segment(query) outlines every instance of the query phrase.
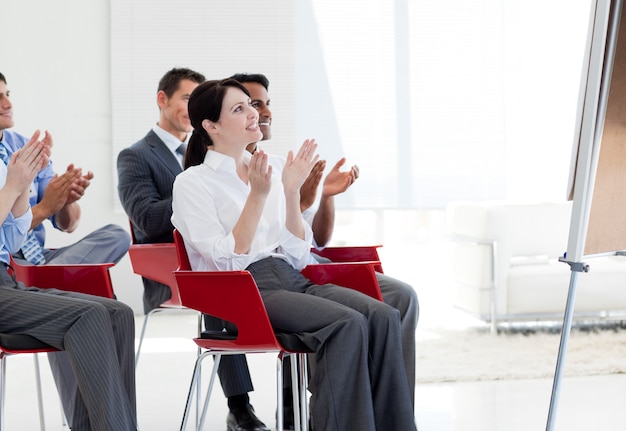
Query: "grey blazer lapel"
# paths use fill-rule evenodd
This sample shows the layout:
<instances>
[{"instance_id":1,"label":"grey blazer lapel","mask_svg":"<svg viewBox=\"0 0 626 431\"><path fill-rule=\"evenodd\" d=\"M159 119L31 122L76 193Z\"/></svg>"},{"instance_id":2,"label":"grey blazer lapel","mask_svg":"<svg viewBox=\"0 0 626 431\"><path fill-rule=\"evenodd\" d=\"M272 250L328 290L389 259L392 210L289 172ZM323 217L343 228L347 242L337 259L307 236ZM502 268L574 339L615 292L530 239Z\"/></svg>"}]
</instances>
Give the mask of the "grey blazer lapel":
<instances>
[{"instance_id":1,"label":"grey blazer lapel","mask_svg":"<svg viewBox=\"0 0 626 431\"><path fill-rule=\"evenodd\" d=\"M178 160L174 155L167 147L163 141L151 130L147 137L147 142L154 153L172 173L175 176L182 172L182 168Z\"/></svg>"}]
</instances>

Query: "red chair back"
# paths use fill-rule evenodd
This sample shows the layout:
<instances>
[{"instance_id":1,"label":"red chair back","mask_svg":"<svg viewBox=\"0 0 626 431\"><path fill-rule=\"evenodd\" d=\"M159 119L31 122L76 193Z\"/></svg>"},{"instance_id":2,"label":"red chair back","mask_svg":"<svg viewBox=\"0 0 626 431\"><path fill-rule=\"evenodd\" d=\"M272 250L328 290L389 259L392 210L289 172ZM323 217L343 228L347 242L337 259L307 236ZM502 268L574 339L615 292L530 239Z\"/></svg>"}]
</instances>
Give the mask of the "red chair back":
<instances>
[{"instance_id":1,"label":"red chair back","mask_svg":"<svg viewBox=\"0 0 626 431\"><path fill-rule=\"evenodd\" d=\"M171 289L172 295L170 299L161 305L161 307L167 307L178 308L182 306L176 280L173 273L178 267L178 260L174 243L135 244L134 228L130 222L131 238L134 240L129 249L129 255L133 272L144 277L161 283L167 285Z\"/></svg>"},{"instance_id":2,"label":"red chair back","mask_svg":"<svg viewBox=\"0 0 626 431\"><path fill-rule=\"evenodd\" d=\"M176 228L174 231L174 239L175 245L178 261L178 270L191 270L191 268L188 256L182 235L180 233Z\"/></svg>"},{"instance_id":3,"label":"red chair back","mask_svg":"<svg viewBox=\"0 0 626 431\"><path fill-rule=\"evenodd\" d=\"M174 239L179 260L179 268L175 273L181 297L182 304L187 307L232 323L236 326L238 331L237 338L233 340L212 339L203 343L199 340L195 341L206 348L208 342L212 349L227 350L268 351L283 350L276 338L268 317L261 297L252 275L247 271L192 271L183 239L180 233L175 229Z\"/></svg>"}]
</instances>

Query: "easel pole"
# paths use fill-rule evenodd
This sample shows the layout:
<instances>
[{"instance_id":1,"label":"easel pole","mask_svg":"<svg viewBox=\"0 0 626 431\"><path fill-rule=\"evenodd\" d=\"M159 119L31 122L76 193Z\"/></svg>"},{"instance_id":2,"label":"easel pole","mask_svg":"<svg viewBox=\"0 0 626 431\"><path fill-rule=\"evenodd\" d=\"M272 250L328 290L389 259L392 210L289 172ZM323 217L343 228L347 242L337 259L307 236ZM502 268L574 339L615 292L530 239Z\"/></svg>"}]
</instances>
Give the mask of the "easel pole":
<instances>
[{"instance_id":1,"label":"easel pole","mask_svg":"<svg viewBox=\"0 0 626 431\"><path fill-rule=\"evenodd\" d=\"M556 410L560 391L560 385L562 378L562 372L571 330L571 325L573 317L576 290L578 279L580 272L588 272L588 266L582 263L573 263L567 262L571 268L571 274L567 300L562 328L559 348L554 379L553 384L546 428L546 431L553 431L554 427Z\"/></svg>"},{"instance_id":2,"label":"easel pole","mask_svg":"<svg viewBox=\"0 0 626 431\"><path fill-rule=\"evenodd\" d=\"M581 261L585 252L585 244L589 221L599 155L602 140L613 69L614 60L622 10L622 0L593 0L590 18L590 31L586 54L583 62L585 79L582 80L581 95L578 114L580 119L576 126L575 153L575 162L572 217L567 252L561 261L569 264L571 271L570 283L564 317L548 416L546 431L553 431L563 371L562 373L572 323L577 283L580 272L588 272L588 266ZM593 250L587 254L599 254L600 250Z\"/></svg>"}]
</instances>

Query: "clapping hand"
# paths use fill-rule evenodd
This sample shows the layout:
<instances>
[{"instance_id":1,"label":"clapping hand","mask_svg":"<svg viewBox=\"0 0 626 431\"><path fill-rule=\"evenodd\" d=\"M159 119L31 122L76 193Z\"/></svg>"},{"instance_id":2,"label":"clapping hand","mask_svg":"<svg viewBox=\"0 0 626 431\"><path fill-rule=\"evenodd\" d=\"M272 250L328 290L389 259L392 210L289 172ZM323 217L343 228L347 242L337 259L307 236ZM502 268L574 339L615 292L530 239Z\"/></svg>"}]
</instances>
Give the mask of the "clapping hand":
<instances>
[{"instance_id":1,"label":"clapping hand","mask_svg":"<svg viewBox=\"0 0 626 431\"><path fill-rule=\"evenodd\" d=\"M256 193L260 195L267 196L269 193L271 186L272 167L268 163L268 158L266 152L259 150L252 155L249 166L248 177L251 189L251 193Z\"/></svg>"},{"instance_id":2,"label":"clapping hand","mask_svg":"<svg viewBox=\"0 0 626 431\"><path fill-rule=\"evenodd\" d=\"M315 202L317 191L325 170L326 162L325 160L318 160L314 165L310 173L304 182L300 189L300 201L301 213L312 206Z\"/></svg>"},{"instance_id":3,"label":"clapping hand","mask_svg":"<svg viewBox=\"0 0 626 431\"><path fill-rule=\"evenodd\" d=\"M346 159L342 157L335 165L329 173L324 181L322 194L324 197L333 196L345 192L356 180L359 176L359 168L355 165L351 167L349 171L344 172L340 171L341 167L345 164Z\"/></svg>"},{"instance_id":4,"label":"clapping hand","mask_svg":"<svg viewBox=\"0 0 626 431\"><path fill-rule=\"evenodd\" d=\"M40 132L38 129L26 144L19 150L13 154L9 163L6 182L8 186L21 193L28 193L30 186L38 172L48 164L51 152L52 142L51 135L46 131L43 139L39 141Z\"/></svg>"},{"instance_id":5,"label":"clapping hand","mask_svg":"<svg viewBox=\"0 0 626 431\"><path fill-rule=\"evenodd\" d=\"M74 165L69 165L66 171L73 171L77 169L79 174L74 177L74 181L70 186L69 192L66 201L66 205L77 201L82 198L84 194L86 189L89 187L91 179L94 179L94 174L89 170L86 175L82 175L82 169L78 168L74 168Z\"/></svg>"},{"instance_id":6,"label":"clapping hand","mask_svg":"<svg viewBox=\"0 0 626 431\"><path fill-rule=\"evenodd\" d=\"M282 174L282 180L285 191L290 192L299 191L319 157L316 153L317 145L314 139L306 139L294 157L293 151L289 151L285 165Z\"/></svg>"}]
</instances>

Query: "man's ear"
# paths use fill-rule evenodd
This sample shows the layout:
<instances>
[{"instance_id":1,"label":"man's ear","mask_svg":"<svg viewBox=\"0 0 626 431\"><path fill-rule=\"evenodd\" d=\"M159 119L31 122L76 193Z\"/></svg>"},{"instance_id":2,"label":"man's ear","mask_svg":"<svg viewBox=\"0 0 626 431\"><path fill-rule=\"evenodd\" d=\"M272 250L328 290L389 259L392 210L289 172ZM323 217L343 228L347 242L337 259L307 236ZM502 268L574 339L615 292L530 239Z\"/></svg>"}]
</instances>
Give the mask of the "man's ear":
<instances>
[{"instance_id":1,"label":"man's ear","mask_svg":"<svg viewBox=\"0 0 626 431\"><path fill-rule=\"evenodd\" d=\"M164 91L160 90L157 94L157 103L160 109L161 109L165 106L167 98L168 98Z\"/></svg>"}]
</instances>

